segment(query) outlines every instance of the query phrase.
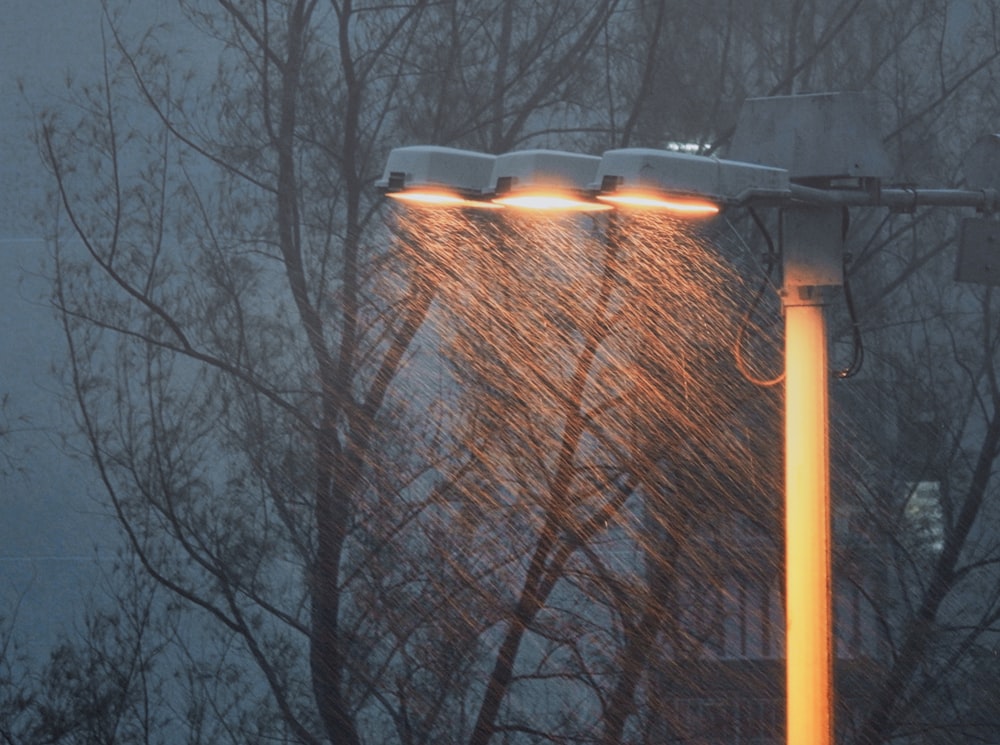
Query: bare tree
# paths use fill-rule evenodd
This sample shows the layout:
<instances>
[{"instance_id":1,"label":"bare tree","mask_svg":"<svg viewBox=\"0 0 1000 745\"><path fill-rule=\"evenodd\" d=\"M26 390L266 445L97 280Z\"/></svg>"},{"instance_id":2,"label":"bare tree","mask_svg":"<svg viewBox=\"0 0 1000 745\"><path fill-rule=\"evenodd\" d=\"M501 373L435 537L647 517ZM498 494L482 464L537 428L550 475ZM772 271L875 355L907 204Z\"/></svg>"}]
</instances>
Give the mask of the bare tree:
<instances>
[{"instance_id":1,"label":"bare tree","mask_svg":"<svg viewBox=\"0 0 1000 745\"><path fill-rule=\"evenodd\" d=\"M914 253L936 253L894 296L893 308L885 307L872 316L871 342L880 349L860 398L869 412L884 412L878 420L868 415L853 419L850 425L871 444L865 472L852 486L866 536L878 546L875 565L887 568L880 596L871 598L884 649L867 705L853 713L853 742L876 743L902 736L919 736L929 742L949 742L975 736L991 723L971 717L965 703L975 700L964 669L977 665L978 650L989 649L997 632L997 544L990 528L996 508L991 472L998 455L993 372L996 344L989 289L942 285L938 278L953 257L913 244ZM887 262L908 264L916 258L902 253Z\"/></svg>"},{"instance_id":2,"label":"bare tree","mask_svg":"<svg viewBox=\"0 0 1000 745\"><path fill-rule=\"evenodd\" d=\"M29 687L31 698L21 736L24 742L53 743L150 743L163 741L170 736L172 715L165 691L171 678L162 659L170 634L164 631L171 621L172 614L157 602L155 584L126 561L117 565L107 578L107 597L96 594L90 598L78 635L62 637L51 650L48 661Z\"/></svg>"},{"instance_id":3,"label":"bare tree","mask_svg":"<svg viewBox=\"0 0 1000 745\"><path fill-rule=\"evenodd\" d=\"M7 745L13 745L20 742L26 727L27 713L33 702L33 695L28 677L31 670L31 663L19 647L15 633L17 610L16 605L11 616L0 617L0 692L0 740Z\"/></svg>"},{"instance_id":4,"label":"bare tree","mask_svg":"<svg viewBox=\"0 0 1000 745\"><path fill-rule=\"evenodd\" d=\"M416 459L386 479L383 447L394 441L406 392L393 392L441 281L410 255L398 256L378 224L372 184L412 73L428 60L410 53L437 21L426 1L393 6L301 0L277 3L220 3L183 3L190 28L202 30L219 67L215 79L185 68L165 29L155 29L133 46L108 13L109 46L103 80L82 91L76 108L42 116L38 142L55 180L56 302L64 322L80 422L115 513L145 570L208 627L224 629L256 668L280 736L303 742L360 742L362 725L381 735L413 716L371 666L388 639L365 636L367 613L358 584L371 577L367 562L386 546L369 544L379 513L370 506L402 493L377 494L379 488L403 489L429 467ZM522 37L510 27L510 4L498 22L504 59L516 41L531 53L509 64L484 60L498 90L510 88L519 104L502 106L509 120L493 122L497 148L519 140L543 106L554 107L612 5L580 14L540 15ZM466 128L483 127L496 112L493 107L470 112ZM549 35L555 22L568 21L558 41ZM456 18L474 13L457 3Z\"/></svg>"},{"instance_id":5,"label":"bare tree","mask_svg":"<svg viewBox=\"0 0 1000 745\"><path fill-rule=\"evenodd\" d=\"M998 52L981 24L964 53L949 52L949 3L846 0L838 3L626 2L240 2L184 3L187 25L205 45L188 64L161 28L136 41L122 37L110 12L105 76L68 108L42 117L38 140L55 183L56 301L64 322L80 422L112 506L138 561L197 630L172 647L185 665L192 737L322 742L657 741L684 729L659 703L670 679L719 654L739 585L771 587L776 576L775 390L753 388L731 364L729 344L740 337L747 292L731 265L677 225L626 220L501 221L486 215L396 215L384 223L371 186L389 146L415 140L501 150L532 144L572 147L693 142L710 152L727 142L740 100L749 95L858 87L876 90L886 104L889 144L909 176L947 173L954 125L988 86ZM903 729L903 715L939 695L933 671L967 656L993 630L992 604L981 607L971 636L958 633L968 616L951 616L950 652L934 643L949 602L992 566L991 552L973 553L990 488L992 348L988 295L983 297L981 346L954 344L967 378L952 388L969 404L955 423L943 547L937 555L902 539L905 509L878 523L913 568L899 573L900 594L870 599L895 647L879 679L860 742L880 742ZM883 337L901 362L872 367L873 377L917 369L937 381L940 371L915 342L920 319L889 320L887 303L921 286L949 234L928 222L917 253L905 254L909 234L855 220L854 279L864 285L862 326L907 329ZM754 556L723 546L735 524L769 536ZM725 222L708 239L752 266ZM954 395L927 383L921 395L951 417ZM924 336L958 339L961 326L942 322ZM888 489L882 473L869 491L841 495L863 501ZM868 248L905 259L876 267ZM959 468L979 446L981 469Z\"/></svg>"}]
</instances>

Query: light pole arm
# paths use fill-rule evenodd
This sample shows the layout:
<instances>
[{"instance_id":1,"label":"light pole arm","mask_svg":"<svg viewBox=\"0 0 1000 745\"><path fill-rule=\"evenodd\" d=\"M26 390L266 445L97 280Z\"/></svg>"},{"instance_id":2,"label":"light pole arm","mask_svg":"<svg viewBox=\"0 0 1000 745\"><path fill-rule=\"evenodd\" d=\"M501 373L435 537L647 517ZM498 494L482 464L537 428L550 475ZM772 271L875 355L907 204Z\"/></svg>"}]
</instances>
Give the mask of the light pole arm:
<instances>
[{"instance_id":1,"label":"light pole arm","mask_svg":"<svg viewBox=\"0 0 1000 745\"><path fill-rule=\"evenodd\" d=\"M886 207L903 211L912 211L919 207L939 206L944 207L970 207L985 212L1000 212L1000 192L994 189L970 190L953 189L879 188L870 190L856 189L822 189L791 183L789 187L791 201L820 206L855 206Z\"/></svg>"}]
</instances>

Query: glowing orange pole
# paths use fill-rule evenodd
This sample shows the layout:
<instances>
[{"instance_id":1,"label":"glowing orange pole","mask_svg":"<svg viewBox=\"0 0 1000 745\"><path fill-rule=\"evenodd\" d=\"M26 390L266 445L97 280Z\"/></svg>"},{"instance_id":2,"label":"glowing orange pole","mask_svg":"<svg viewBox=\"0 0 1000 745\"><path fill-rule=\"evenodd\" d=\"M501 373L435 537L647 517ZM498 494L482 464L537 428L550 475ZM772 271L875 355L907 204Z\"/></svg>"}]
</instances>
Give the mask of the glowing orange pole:
<instances>
[{"instance_id":1,"label":"glowing orange pole","mask_svg":"<svg viewBox=\"0 0 1000 745\"><path fill-rule=\"evenodd\" d=\"M786 735L788 745L830 745L833 741L833 650L830 508L830 485L827 335L824 311L829 296L842 282L843 220L839 210L802 207L783 213L783 248L785 336L785 469Z\"/></svg>"},{"instance_id":2,"label":"glowing orange pole","mask_svg":"<svg viewBox=\"0 0 1000 745\"><path fill-rule=\"evenodd\" d=\"M828 374L824 309L822 305L786 305L785 373L786 575L787 742L791 745L829 745L832 741L832 632L829 491L828 405Z\"/></svg>"}]
</instances>

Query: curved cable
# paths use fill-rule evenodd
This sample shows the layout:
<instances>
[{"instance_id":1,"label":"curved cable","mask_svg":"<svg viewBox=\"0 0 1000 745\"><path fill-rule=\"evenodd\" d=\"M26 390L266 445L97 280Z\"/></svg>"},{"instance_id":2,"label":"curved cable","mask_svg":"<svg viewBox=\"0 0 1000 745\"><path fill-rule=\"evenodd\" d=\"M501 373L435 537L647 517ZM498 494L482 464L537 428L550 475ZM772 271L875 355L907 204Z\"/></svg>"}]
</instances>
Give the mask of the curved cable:
<instances>
[{"instance_id":1,"label":"curved cable","mask_svg":"<svg viewBox=\"0 0 1000 745\"><path fill-rule=\"evenodd\" d=\"M845 251L843 255L843 286L845 301L848 310L851 326L853 351L851 360L847 367L837 370L833 375L839 379L846 379L854 376L860 371L863 365L865 353L863 339L851 290L848 270L852 259L851 253ZM848 210L845 206L843 210L842 233L842 239L846 239L850 221ZM871 245L871 239L865 250Z\"/></svg>"},{"instance_id":2,"label":"curved cable","mask_svg":"<svg viewBox=\"0 0 1000 745\"><path fill-rule=\"evenodd\" d=\"M759 387L772 387L783 382L785 376L783 371L776 377L769 379L760 378L751 371L743 355L743 348L749 332L750 323L755 312L771 282L771 276L779 254L776 250L773 239L760 217L752 207L748 207L748 211L752 219L762 234L768 247L765 263L763 279L754 296L748 309L742 318L733 347L733 355L736 366L741 375L749 382Z\"/></svg>"}]
</instances>

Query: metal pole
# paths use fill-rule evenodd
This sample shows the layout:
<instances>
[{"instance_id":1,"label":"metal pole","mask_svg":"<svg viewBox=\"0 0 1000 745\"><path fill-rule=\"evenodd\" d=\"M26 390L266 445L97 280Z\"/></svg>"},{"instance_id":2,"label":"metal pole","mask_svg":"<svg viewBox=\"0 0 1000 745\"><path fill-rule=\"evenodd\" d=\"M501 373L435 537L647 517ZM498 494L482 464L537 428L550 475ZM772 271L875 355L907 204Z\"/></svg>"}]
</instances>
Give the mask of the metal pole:
<instances>
[{"instance_id":1,"label":"metal pole","mask_svg":"<svg viewBox=\"0 0 1000 745\"><path fill-rule=\"evenodd\" d=\"M824 306L817 305L788 305L785 309L785 343L786 361L785 384L786 566L787 742L791 745L829 745L832 741L832 635L828 418L828 375Z\"/></svg>"},{"instance_id":2,"label":"metal pole","mask_svg":"<svg viewBox=\"0 0 1000 745\"><path fill-rule=\"evenodd\" d=\"M786 211L783 217L783 242L785 338L785 477L786 684L786 736L788 745L830 745L833 741L833 656L829 433L827 335L824 309L833 288L842 283L842 237L840 209L804 208Z\"/></svg>"}]
</instances>

